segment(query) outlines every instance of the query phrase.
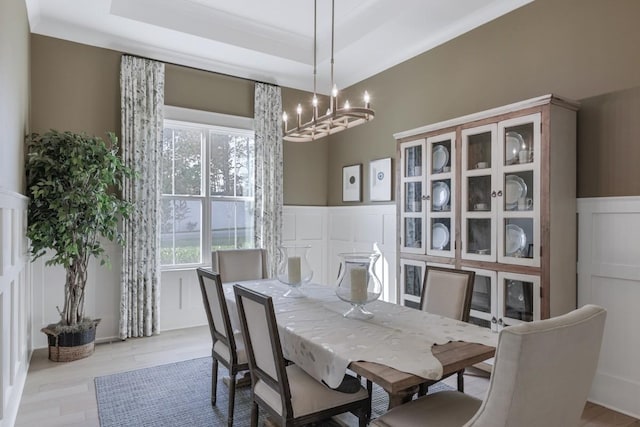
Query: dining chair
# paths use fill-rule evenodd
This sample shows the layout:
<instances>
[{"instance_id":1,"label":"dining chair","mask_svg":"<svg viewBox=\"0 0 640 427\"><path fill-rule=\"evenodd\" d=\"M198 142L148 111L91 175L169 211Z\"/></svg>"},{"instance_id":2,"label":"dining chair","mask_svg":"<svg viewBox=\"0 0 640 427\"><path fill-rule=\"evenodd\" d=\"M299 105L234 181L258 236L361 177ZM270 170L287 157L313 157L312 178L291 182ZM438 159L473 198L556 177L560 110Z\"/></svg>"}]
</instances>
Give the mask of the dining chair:
<instances>
[{"instance_id":1,"label":"dining chair","mask_svg":"<svg viewBox=\"0 0 640 427\"><path fill-rule=\"evenodd\" d=\"M234 285L234 291L247 351L252 381L252 399L251 426L258 426L258 407L263 408L269 416L277 420L281 426L300 426L323 420L335 415L350 412L358 417L360 427L366 427L371 404L368 392L356 381L356 387L353 393L337 391L328 387L308 374L296 364L285 365L272 298L239 285Z\"/></svg>"},{"instance_id":2,"label":"dining chair","mask_svg":"<svg viewBox=\"0 0 640 427\"><path fill-rule=\"evenodd\" d=\"M234 413L236 380L236 375L243 371L248 371L249 367L243 338L239 331L234 331L232 327L222 285L220 275L199 267L197 273L212 340L212 370L211 399L212 405L216 405L218 362L223 365L229 370L228 426L232 426Z\"/></svg>"},{"instance_id":3,"label":"dining chair","mask_svg":"<svg viewBox=\"0 0 640 427\"><path fill-rule=\"evenodd\" d=\"M244 249L220 250L212 251L212 270L220 274L222 283L268 278L267 265L267 254L265 249L257 248L255 249Z\"/></svg>"},{"instance_id":4,"label":"dining chair","mask_svg":"<svg viewBox=\"0 0 640 427\"><path fill-rule=\"evenodd\" d=\"M475 276L475 272L451 268L427 266L421 294L420 308L424 311L461 321L468 322L469 318ZM464 369L457 371L457 383L458 391L464 392ZM428 387L438 381L429 381L421 385L418 395L422 396L426 394Z\"/></svg>"},{"instance_id":5,"label":"dining chair","mask_svg":"<svg viewBox=\"0 0 640 427\"><path fill-rule=\"evenodd\" d=\"M445 427L462 426L468 427L539 426L578 426L597 366L607 311L597 305L586 305L569 313L553 318L506 327L500 332L493 371L486 396L483 401L456 391L444 391L425 396L393 409L372 422L372 426L382 427L431 426Z\"/></svg>"}]
</instances>

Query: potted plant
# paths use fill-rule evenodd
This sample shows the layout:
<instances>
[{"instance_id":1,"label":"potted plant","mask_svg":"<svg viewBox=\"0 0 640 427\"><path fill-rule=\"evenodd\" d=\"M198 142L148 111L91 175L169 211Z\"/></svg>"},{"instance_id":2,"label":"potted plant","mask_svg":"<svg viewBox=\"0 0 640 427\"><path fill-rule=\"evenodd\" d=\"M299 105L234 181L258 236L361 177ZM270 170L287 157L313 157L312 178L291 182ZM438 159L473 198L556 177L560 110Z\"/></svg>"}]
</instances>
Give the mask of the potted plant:
<instances>
[{"instance_id":1,"label":"potted plant","mask_svg":"<svg viewBox=\"0 0 640 427\"><path fill-rule=\"evenodd\" d=\"M118 228L119 218L128 216L132 206L119 197L123 177L132 175L130 169L125 166L118 154L117 139L113 133L108 133L110 144L98 137L75 133L52 130L41 135L35 133L27 136L27 159L26 163L28 206L28 219L27 236L30 240L32 261L46 254L52 256L44 265L62 265L66 271L63 308L57 307L60 317L59 321L42 329L48 336L49 358L55 361L72 361L91 355L94 349L95 331L100 319L86 318L84 312L85 291L88 264L91 257L100 258L101 265L109 262L102 244L104 238L122 245L123 237Z\"/></svg>"}]
</instances>

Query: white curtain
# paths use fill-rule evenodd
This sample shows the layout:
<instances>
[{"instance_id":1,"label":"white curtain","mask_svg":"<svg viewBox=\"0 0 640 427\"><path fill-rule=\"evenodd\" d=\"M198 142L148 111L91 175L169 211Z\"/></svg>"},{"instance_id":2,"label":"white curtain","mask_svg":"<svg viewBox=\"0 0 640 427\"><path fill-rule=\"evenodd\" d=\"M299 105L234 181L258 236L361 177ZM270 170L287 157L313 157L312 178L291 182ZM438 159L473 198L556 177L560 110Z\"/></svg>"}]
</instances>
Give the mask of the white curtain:
<instances>
[{"instance_id":1,"label":"white curtain","mask_svg":"<svg viewBox=\"0 0 640 427\"><path fill-rule=\"evenodd\" d=\"M280 87L257 82L255 88L254 111L256 156L255 195L255 245L268 251L268 273L271 278L276 276L277 247L281 244L282 234L283 174L282 110L281 91Z\"/></svg>"},{"instance_id":2,"label":"white curtain","mask_svg":"<svg viewBox=\"0 0 640 427\"><path fill-rule=\"evenodd\" d=\"M122 143L124 163L135 171L135 176L124 181L123 197L134 204L134 212L123 224L126 242L123 250L119 334L120 338L148 336L159 333L159 294L160 282L159 231L160 176L164 95L164 64L146 59L123 55L121 63L120 83L121 87Z\"/></svg>"}]
</instances>

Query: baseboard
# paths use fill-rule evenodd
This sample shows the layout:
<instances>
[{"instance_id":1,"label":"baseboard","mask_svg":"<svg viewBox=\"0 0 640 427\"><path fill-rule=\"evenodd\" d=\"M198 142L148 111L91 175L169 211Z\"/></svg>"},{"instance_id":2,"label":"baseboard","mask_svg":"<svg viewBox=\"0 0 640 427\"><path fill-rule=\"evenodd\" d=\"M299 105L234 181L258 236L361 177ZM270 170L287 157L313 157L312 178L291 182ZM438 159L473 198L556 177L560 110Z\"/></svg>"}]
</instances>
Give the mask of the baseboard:
<instances>
[{"instance_id":1,"label":"baseboard","mask_svg":"<svg viewBox=\"0 0 640 427\"><path fill-rule=\"evenodd\" d=\"M600 372L595 375L590 395L588 400L591 402L635 418L640 419L640 384L627 379L604 374Z\"/></svg>"},{"instance_id":2,"label":"baseboard","mask_svg":"<svg viewBox=\"0 0 640 427\"><path fill-rule=\"evenodd\" d=\"M0 421L0 427L13 427L16 421L25 384L26 384L27 375L29 368L32 352L30 352L26 360L20 364L20 367L16 373L13 385L7 389L5 389L5 393L8 393L7 404L5 408L4 415Z\"/></svg>"}]
</instances>

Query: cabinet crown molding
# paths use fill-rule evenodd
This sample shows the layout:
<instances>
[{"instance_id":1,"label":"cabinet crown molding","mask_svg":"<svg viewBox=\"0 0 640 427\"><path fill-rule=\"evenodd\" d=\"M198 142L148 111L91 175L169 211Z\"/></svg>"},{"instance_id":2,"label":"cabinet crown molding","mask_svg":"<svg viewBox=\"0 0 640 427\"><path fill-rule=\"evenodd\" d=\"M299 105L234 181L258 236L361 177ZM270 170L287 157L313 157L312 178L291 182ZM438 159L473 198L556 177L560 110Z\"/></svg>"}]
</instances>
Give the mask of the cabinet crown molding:
<instances>
[{"instance_id":1,"label":"cabinet crown molding","mask_svg":"<svg viewBox=\"0 0 640 427\"><path fill-rule=\"evenodd\" d=\"M551 94L545 95L483 111L443 121L396 133L392 136L397 140L408 138L418 135L446 128L453 127L466 123L516 111L551 103L552 104L560 105L570 110L577 111L580 105L579 102Z\"/></svg>"}]
</instances>

